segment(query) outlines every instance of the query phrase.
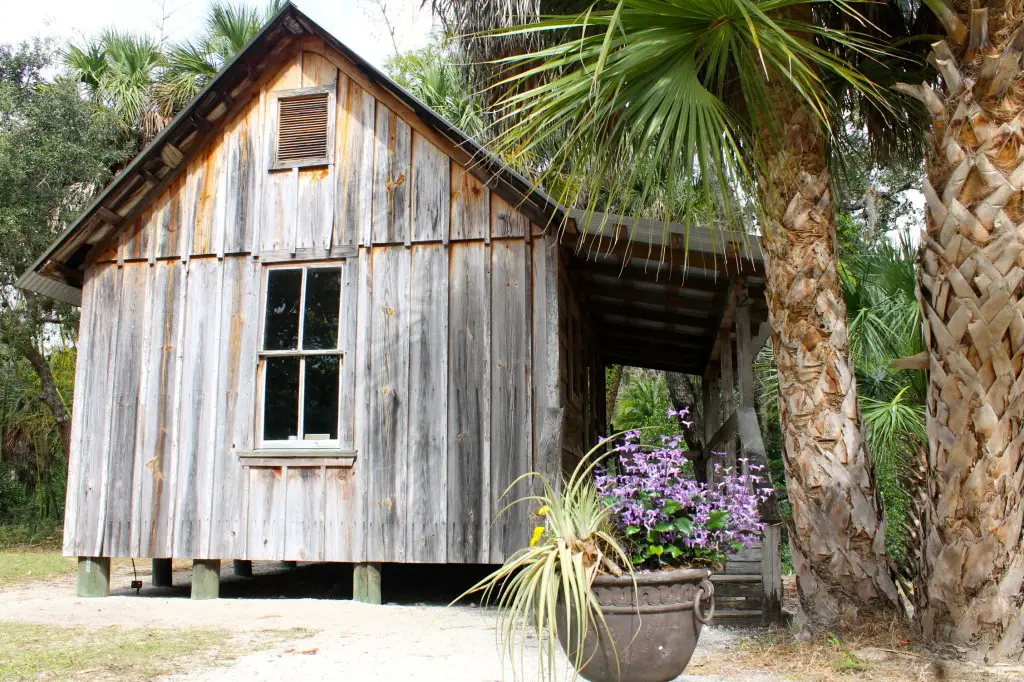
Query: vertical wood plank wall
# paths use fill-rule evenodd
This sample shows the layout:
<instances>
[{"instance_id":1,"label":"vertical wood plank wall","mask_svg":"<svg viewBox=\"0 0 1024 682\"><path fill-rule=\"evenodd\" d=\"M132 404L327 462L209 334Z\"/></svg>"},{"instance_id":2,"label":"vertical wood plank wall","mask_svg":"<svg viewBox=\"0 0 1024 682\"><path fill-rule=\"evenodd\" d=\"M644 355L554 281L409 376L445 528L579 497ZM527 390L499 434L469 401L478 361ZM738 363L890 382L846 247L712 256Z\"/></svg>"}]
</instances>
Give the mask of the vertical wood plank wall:
<instances>
[{"instance_id":1,"label":"vertical wood plank wall","mask_svg":"<svg viewBox=\"0 0 1024 682\"><path fill-rule=\"evenodd\" d=\"M446 155L442 141L318 41L305 40L292 61L267 80L248 106L87 273L83 296L64 552L77 555L230 559L497 563L530 539L527 508L498 517L502 493L517 476L534 469L556 471L559 465L537 449L544 411L559 406L559 251L552 238ZM354 466L244 466L237 453L256 448L259 331L264 263L341 261L343 265L341 446L357 452ZM336 86L335 162L327 167L267 172L275 113L267 104L269 91L321 85Z\"/></svg>"}]
</instances>

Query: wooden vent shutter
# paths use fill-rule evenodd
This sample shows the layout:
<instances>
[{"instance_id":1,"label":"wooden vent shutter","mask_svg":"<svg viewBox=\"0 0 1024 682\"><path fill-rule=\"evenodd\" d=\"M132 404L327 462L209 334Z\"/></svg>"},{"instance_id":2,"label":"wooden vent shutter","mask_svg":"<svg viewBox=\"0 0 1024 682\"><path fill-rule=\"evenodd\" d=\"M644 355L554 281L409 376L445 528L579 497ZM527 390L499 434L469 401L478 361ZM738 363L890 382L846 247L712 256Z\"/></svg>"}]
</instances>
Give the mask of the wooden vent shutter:
<instances>
[{"instance_id":1,"label":"wooden vent shutter","mask_svg":"<svg viewBox=\"0 0 1024 682\"><path fill-rule=\"evenodd\" d=\"M296 165L312 162L328 163L332 145L330 119L329 93L317 93L306 95L278 99L277 166Z\"/></svg>"}]
</instances>

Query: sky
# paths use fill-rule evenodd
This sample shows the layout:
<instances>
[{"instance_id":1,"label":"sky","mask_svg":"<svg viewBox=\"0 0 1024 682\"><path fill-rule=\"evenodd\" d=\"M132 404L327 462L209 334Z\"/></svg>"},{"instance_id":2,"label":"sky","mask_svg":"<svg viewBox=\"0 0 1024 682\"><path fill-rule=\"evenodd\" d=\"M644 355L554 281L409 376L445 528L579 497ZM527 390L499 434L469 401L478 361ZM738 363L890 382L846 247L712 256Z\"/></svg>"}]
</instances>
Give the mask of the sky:
<instances>
[{"instance_id":1,"label":"sky","mask_svg":"<svg viewBox=\"0 0 1024 682\"><path fill-rule=\"evenodd\" d=\"M192 38L202 32L204 15L211 0L0 0L0 43L15 43L38 36L52 36L62 40L82 40L108 27L147 33L174 42ZM421 0L294 0L296 6L353 50L378 67L395 51L394 42L402 52L424 46L434 25L429 9L421 8ZM395 29L395 42L391 37L381 16L381 5L386 8L387 15ZM232 0L264 8L265 0Z\"/></svg>"}]
</instances>

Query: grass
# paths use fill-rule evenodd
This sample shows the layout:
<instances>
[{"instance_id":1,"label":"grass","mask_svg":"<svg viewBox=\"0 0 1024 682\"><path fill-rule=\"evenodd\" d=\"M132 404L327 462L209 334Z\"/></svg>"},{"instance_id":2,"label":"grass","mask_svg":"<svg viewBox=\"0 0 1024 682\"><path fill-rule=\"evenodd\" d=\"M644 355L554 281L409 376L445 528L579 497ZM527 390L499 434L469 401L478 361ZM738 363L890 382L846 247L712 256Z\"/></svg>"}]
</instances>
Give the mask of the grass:
<instances>
[{"instance_id":1,"label":"grass","mask_svg":"<svg viewBox=\"0 0 1024 682\"><path fill-rule=\"evenodd\" d=\"M0 680L15 682L25 680L60 680L81 679L86 673L92 678L108 680L146 680L182 670L229 663L244 654L273 645L281 641L307 637L314 633L302 629L253 633L249 639L238 640L237 634L224 630L198 629L72 628L44 625L0 622Z\"/></svg>"},{"instance_id":2,"label":"grass","mask_svg":"<svg viewBox=\"0 0 1024 682\"><path fill-rule=\"evenodd\" d=\"M149 679L173 671L176 660L205 653L224 644L231 633L213 630L147 630L114 628L86 629L16 623L0 623L0 680L70 679L87 671L95 677L113 677L123 679Z\"/></svg>"},{"instance_id":3,"label":"grass","mask_svg":"<svg viewBox=\"0 0 1024 682\"><path fill-rule=\"evenodd\" d=\"M64 557L57 551L47 549L27 548L0 550L0 587L28 581L44 580L57 576L73 574L76 570L77 563L75 559L70 557Z\"/></svg>"}]
</instances>

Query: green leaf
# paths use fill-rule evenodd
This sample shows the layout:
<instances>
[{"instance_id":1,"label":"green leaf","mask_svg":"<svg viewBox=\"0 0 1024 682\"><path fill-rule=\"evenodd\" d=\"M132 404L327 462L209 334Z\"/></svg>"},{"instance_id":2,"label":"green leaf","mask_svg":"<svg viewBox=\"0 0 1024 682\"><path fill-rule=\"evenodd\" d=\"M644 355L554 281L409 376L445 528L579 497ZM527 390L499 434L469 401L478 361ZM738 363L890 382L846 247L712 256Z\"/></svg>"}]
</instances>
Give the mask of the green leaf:
<instances>
[{"instance_id":1,"label":"green leaf","mask_svg":"<svg viewBox=\"0 0 1024 682\"><path fill-rule=\"evenodd\" d=\"M640 533L641 529L639 527L632 525L626 526L626 535L634 535Z\"/></svg>"},{"instance_id":2,"label":"green leaf","mask_svg":"<svg viewBox=\"0 0 1024 682\"><path fill-rule=\"evenodd\" d=\"M664 504L663 511L666 515L671 516L677 513L683 509L682 505L675 500L670 499Z\"/></svg>"},{"instance_id":3,"label":"green leaf","mask_svg":"<svg viewBox=\"0 0 1024 682\"><path fill-rule=\"evenodd\" d=\"M726 529L728 525L729 511L725 510L717 510L710 513L707 528L709 530L721 530Z\"/></svg>"},{"instance_id":4,"label":"green leaf","mask_svg":"<svg viewBox=\"0 0 1024 682\"><path fill-rule=\"evenodd\" d=\"M673 528L688 537L692 535L693 525L691 519L687 517L680 517L673 522Z\"/></svg>"},{"instance_id":5,"label":"green leaf","mask_svg":"<svg viewBox=\"0 0 1024 682\"><path fill-rule=\"evenodd\" d=\"M664 553L665 549L662 545L651 545L647 551L647 557L657 556L660 557Z\"/></svg>"}]
</instances>

